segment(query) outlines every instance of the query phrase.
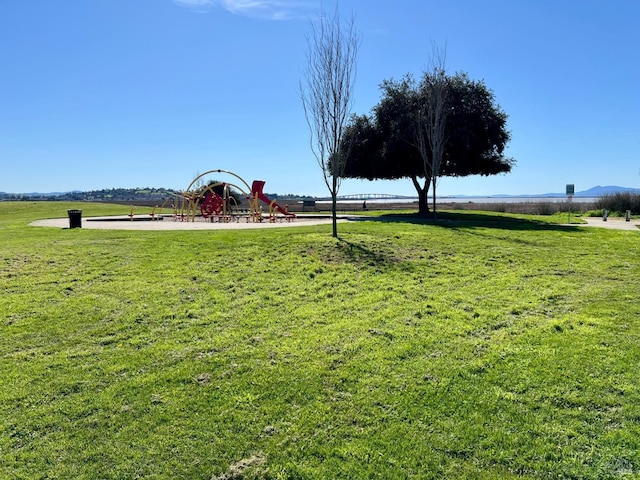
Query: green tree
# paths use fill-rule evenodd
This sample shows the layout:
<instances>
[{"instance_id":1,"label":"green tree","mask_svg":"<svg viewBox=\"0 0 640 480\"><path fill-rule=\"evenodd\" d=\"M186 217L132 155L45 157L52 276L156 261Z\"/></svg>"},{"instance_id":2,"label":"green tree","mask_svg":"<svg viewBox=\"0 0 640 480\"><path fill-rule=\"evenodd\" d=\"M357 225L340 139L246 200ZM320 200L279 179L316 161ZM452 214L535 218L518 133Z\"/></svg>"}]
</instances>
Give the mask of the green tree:
<instances>
[{"instance_id":1,"label":"green tree","mask_svg":"<svg viewBox=\"0 0 640 480\"><path fill-rule=\"evenodd\" d=\"M344 176L349 178L388 179L410 178L419 196L419 213L429 213L428 192L439 176L490 175L509 172L515 164L514 160L504 156L504 150L511 137L506 128L507 115L496 102L493 92L481 81L473 81L464 73L448 75L438 67L424 74L422 81L417 83L409 74L399 81L387 80L381 84L382 98L369 115L352 116L342 145L343 153L348 156ZM435 132L434 136L430 141L429 134Z\"/></svg>"}]
</instances>

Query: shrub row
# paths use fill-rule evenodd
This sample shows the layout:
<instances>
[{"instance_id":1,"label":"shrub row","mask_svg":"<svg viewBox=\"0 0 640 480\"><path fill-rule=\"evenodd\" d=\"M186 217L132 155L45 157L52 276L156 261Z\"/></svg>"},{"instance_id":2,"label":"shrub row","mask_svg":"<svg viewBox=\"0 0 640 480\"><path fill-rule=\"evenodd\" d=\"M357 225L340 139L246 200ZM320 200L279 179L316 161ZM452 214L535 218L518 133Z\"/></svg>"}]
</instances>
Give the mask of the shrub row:
<instances>
[{"instance_id":1,"label":"shrub row","mask_svg":"<svg viewBox=\"0 0 640 480\"><path fill-rule=\"evenodd\" d=\"M631 210L631 213L635 215L640 214L640 194L628 192L618 192L620 193L608 194L601 197L596 201L596 208L603 210L607 210L612 213L624 214L627 210Z\"/></svg>"},{"instance_id":2,"label":"shrub row","mask_svg":"<svg viewBox=\"0 0 640 480\"><path fill-rule=\"evenodd\" d=\"M441 208L446 209L473 210L490 211L504 213L526 214L541 215L552 215L561 212L567 212L570 210L576 214L585 212L594 208L594 203L578 202L572 203L570 208L567 202L535 201L530 202L512 203L507 202L501 203L467 203L443 204Z\"/></svg>"}]
</instances>

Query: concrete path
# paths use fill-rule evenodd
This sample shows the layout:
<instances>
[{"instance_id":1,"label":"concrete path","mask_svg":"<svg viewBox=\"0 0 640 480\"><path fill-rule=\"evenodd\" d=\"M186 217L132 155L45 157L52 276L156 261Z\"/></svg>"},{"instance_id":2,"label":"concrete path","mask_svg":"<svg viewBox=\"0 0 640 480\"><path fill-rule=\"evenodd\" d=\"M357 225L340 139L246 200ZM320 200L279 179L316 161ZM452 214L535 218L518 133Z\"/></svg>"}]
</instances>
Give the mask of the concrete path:
<instances>
[{"instance_id":1,"label":"concrete path","mask_svg":"<svg viewBox=\"0 0 640 480\"><path fill-rule=\"evenodd\" d=\"M636 219L632 220L629 223L622 218L613 218L609 217L607 221L603 221L601 217L582 217L587 222L586 226L622 230L629 230L640 231L640 221Z\"/></svg>"},{"instance_id":2,"label":"concrete path","mask_svg":"<svg viewBox=\"0 0 640 480\"><path fill-rule=\"evenodd\" d=\"M136 220L132 221L126 216L121 217L88 217L82 219L82 229L91 229L132 230L213 230L236 229L277 228L331 224L331 217L325 217L316 218L310 217L298 217L293 221L280 221L272 223L267 220L260 222L248 222L241 220L240 222L214 223L202 221L188 222L174 221L171 217L160 220ZM35 226L65 228L69 228L69 218L58 218L56 219L47 219L34 221L30 225ZM347 220L338 218L339 223Z\"/></svg>"}]
</instances>

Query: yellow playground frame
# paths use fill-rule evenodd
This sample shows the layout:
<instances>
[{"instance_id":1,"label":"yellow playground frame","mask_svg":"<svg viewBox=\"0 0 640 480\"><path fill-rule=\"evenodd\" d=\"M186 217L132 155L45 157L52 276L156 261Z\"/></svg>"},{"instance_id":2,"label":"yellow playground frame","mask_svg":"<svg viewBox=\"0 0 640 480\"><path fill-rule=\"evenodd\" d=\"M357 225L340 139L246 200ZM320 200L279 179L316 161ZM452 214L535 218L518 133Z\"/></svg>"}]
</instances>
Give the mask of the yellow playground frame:
<instances>
[{"instance_id":1,"label":"yellow playground frame","mask_svg":"<svg viewBox=\"0 0 640 480\"><path fill-rule=\"evenodd\" d=\"M174 198L166 201L163 205L163 210L170 201L174 221L182 221L193 222L199 219L222 222L240 221L242 217L248 222L262 222L267 218L271 223L280 220L293 221L296 215L288 211L288 206L282 207L274 200L270 200L262 191L265 182L260 180L254 180L251 186L240 176L228 170L213 169L196 176L185 190L174 194ZM207 185L202 185L202 178L213 174L225 174L234 177L233 183L220 181ZM247 199L248 207L242 214L236 199L231 193L230 188L235 189ZM268 215L264 215L260 200L268 206ZM222 193L220 196L220 187L222 187Z\"/></svg>"}]
</instances>

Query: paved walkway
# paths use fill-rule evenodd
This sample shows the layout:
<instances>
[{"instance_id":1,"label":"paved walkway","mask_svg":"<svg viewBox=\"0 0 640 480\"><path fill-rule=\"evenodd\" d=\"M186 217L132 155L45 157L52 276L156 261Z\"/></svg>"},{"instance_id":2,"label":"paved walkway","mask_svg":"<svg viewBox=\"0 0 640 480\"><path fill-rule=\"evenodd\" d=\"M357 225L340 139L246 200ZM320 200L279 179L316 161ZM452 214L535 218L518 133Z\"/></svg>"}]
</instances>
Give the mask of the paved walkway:
<instances>
[{"instance_id":1,"label":"paved walkway","mask_svg":"<svg viewBox=\"0 0 640 480\"><path fill-rule=\"evenodd\" d=\"M248 222L244 221L223 223L199 221L191 222L174 221L171 217L166 217L162 220L136 220L132 221L126 216L120 217L88 217L82 219L82 229L91 229L132 230L213 230L236 229L277 228L303 226L331 224L331 217L298 217L292 221L280 221L272 223L267 220L260 222ZM30 225L35 226L65 228L69 228L69 218L58 218L56 219L47 219L34 221ZM347 220L338 218L339 223Z\"/></svg>"},{"instance_id":2,"label":"paved walkway","mask_svg":"<svg viewBox=\"0 0 640 480\"><path fill-rule=\"evenodd\" d=\"M631 230L640 231L640 221L634 220L628 222L621 218L613 218L609 217L606 222L602 220L602 217L582 217L587 222L586 226L622 230Z\"/></svg>"}]
</instances>

